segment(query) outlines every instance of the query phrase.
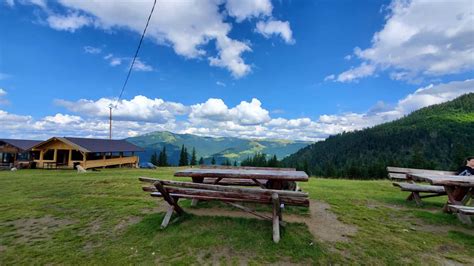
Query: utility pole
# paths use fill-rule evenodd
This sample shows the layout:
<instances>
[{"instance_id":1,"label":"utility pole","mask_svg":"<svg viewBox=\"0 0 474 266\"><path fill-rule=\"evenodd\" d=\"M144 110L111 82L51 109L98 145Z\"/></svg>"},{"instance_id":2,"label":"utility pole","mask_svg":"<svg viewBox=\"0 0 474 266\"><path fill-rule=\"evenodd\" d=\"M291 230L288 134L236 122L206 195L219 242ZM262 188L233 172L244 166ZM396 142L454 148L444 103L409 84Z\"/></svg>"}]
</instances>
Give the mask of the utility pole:
<instances>
[{"instance_id":1,"label":"utility pole","mask_svg":"<svg viewBox=\"0 0 474 266\"><path fill-rule=\"evenodd\" d=\"M109 106L109 139L112 139L112 110L113 106L111 103Z\"/></svg>"}]
</instances>

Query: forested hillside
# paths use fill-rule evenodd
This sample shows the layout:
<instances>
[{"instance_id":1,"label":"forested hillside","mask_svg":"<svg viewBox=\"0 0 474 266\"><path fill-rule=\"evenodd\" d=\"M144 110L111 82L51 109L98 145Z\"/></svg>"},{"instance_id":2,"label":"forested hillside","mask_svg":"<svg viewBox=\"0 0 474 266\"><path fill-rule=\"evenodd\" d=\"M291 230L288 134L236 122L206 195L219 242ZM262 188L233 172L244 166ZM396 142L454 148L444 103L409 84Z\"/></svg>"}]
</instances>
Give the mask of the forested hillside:
<instances>
[{"instance_id":1,"label":"forested hillside","mask_svg":"<svg viewBox=\"0 0 474 266\"><path fill-rule=\"evenodd\" d=\"M332 136L323 141L315 143L300 150L282 161L283 166L302 168L314 175L330 177L365 178L386 178L385 166L393 166L447 170L456 170L463 162L464 158L474 154L474 93L470 93L449 102L420 109L398 120L355 132L344 133Z\"/></svg>"}]
</instances>

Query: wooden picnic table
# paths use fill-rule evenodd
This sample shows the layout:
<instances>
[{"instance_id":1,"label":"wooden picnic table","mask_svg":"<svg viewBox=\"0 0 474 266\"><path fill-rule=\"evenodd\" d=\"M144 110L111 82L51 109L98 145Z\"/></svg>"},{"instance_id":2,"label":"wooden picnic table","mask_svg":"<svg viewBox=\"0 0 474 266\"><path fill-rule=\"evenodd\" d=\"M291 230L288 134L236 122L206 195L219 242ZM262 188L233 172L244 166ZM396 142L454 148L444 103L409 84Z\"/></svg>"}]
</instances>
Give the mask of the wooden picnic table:
<instances>
[{"instance_id":1,"label":"wooden picnic table","mask_svg":"<svg viewBox=\"0 0 474 266\"><path fill-rule=\"evenodd\" d=\"M183 170L177 171L174 175L177 177L191 177L195 183L202 183L205 178L216 178L215 184L217 184L224 179L243 179L252 180L257 185L263 188L278 189L283 189L285 182L294 182L299 181L308 182L308 175L303 171L285 171L274 169L220 169L218 168L214 169L192 168ZM269 187L264 185L258 180L266 180L271 181Z\"/></svg>"},{"instance_id":2,"label":"wooden picnic table","mask_svg":"<svg viewBox=\"0 0 474 266\"><path fill-rule=\"evenodd\" d=\"M445 175L416 174L407 174L407 176L413 180L427 182L433 185L444 186L446 192L448 196L448 202L444 209L446 212L450 212L448 204L455 205L466 205L473 196L474 194L474 176L467 176Z\"/></svg>"}]
</instances>

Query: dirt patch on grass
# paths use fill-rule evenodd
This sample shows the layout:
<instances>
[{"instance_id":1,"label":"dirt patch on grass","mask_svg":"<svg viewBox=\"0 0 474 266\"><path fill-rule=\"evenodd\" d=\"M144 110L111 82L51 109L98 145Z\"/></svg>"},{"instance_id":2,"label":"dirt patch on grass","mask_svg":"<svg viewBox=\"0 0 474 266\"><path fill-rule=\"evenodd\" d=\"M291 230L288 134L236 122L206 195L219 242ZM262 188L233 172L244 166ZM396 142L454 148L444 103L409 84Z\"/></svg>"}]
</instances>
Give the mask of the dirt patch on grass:
<instances>
[{"instance_id":1,"label":"dirt patch on grass","mask_svg":"<svg viewBox=\"0 0 474 266\"><path fill-rule=\"evenodd\" d=\"M412 224L411 230L418 231L433 233L440 234L446 234L450 232L451 231L455 231L463 233L474 237L474 230L465 228L459 226L445 225L439 225L427 224L421 221L422 220L417 220L416 222Z\"/></svg>"},{"instance_id":2,"label":"dirt patch on grass","mask_svg":"<svg viewBox=\"0 0 474 266\"><path fill-rule=\"evenodd\" d=\"M134 216L130 216L120 221L114 228L115 231L121 231L128 227L129 226L137 223L141 221L142 219L142 217Z\"/></svg>"},{"instance_id":3,"label":"dirt patch on grass","mask_svg":"<svg viewBox=\"0 0 474 266\"><path fill-rule=\"evenodd\" d=\"M323 241L334 242L342 242L349 241L351 236L355 235L358 229L354 226L345 224L338 220L337 216L329 210L331 205L323 202L311 200L309 210L311 215L307 216L301 216L293 214L283 214L283 220L292 223L305 223L314 237ZM253 218L260 219L257 217L245 212L229 210L217 208L208 208L204 209L187 209L186 211L199 216L221 216L243 218ZM266 213L266 215L271 217L271 214Z\"/></svg>"},{"instance_id":4,"label":"dirt patch on grass","mask_svg":"<svg viewBox=\"0 0 474 266\"><path fill-rule=\"evenodd\" d=\"M32 218L20 219L9 222L7 225L12 225L15 229L15 242L21 244L38 242L39 241L46 241L51 239L54 233L63 229L70 225L74 224L74 221L67 219L61 219L49 215L39 218Z\"/></svg>"}]
</instances>

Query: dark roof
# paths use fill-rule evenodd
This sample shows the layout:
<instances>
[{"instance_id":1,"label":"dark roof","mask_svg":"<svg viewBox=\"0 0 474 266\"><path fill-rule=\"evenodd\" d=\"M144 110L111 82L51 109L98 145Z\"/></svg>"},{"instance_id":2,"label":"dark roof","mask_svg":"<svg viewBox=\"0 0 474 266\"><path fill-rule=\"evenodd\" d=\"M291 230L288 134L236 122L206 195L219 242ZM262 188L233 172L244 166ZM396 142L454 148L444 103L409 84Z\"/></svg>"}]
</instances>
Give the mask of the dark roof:
<instances>
[{"instance_id":1,"label":"dark roof","mask_svg":"<svg viewBox=\"0 0 474 266\"><path fill-rule=\"evenodd\" d=\"M33 140L14 139L0 139L0 141L4 142L8 144L18 148L24 151L26 151L30 149L34 146L42 142L43 141Z\"/></svg>"},{"instance_id":2,"label":"dark roof","mask_svg":"<svg viewBox=\"0 0 474 266\"><path fill-rule=\"evenodd\" d=\"M64 139L84 149L88 152L138 152L143 151L143 149L125 140L96 139L88 138L81 138L65 137L57 139Z\"/></svg>"}]
</instances>

